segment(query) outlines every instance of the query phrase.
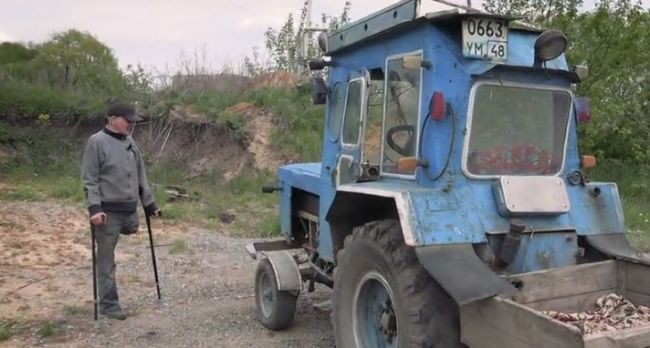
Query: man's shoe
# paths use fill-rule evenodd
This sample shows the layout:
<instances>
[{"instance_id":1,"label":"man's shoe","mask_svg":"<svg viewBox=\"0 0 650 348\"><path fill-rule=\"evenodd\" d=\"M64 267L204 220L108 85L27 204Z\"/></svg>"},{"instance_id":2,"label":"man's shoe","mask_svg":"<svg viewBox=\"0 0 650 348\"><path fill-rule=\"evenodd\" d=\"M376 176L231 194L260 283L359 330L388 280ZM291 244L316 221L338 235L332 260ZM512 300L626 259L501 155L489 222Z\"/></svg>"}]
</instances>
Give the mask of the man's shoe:
<instances>
[{"instance_id":1,"label":"man's shoe","mask_svg":"<svg viewBox=\"0 0 650 348\"><path fill-rule=\"evenodd\" d=\"M127 316L125 312L121 309L117 309L115 310L103 312L101 313L104 315L108 318L120 320L122 320L126 319Z\"/></svg>"}]
</instances>

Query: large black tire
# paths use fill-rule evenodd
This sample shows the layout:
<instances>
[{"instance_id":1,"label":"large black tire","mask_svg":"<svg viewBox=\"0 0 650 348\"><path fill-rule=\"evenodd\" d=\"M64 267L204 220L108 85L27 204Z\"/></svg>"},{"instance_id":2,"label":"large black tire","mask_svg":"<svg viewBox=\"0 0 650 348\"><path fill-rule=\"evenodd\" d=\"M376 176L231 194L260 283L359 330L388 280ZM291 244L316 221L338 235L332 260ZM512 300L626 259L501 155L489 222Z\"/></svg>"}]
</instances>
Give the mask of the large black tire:
<instances>
[{"instance_id":1,"label":"large black tire","mask_svg":"<svg viewBox=\"0 0 650 348\"><path fill-rule=\"evenodd\" d=\"M282 330L287 328L292 324L295 315L297 296L290 292L278 290L276 278L271 264L268 259L264 258L259 261L256 273L255 282L255 294L257 318L266 328L273 330Z\"/></svg>"},{"instance_id":2,"label":"large black tire","mask_svg":"<svg viewBox=\"0 0 650 348\"><path fill-rule=\"evenodd\" d=\"M458 306L440 286L430 276L417 259L413 247L405 246L399 221L393 220L383 220L369 223L355 229L353 233L345 238L344 247L337 255L337 266L334 272L333 303L332 318L337 348L363 347L368 348L396 347L403 348L427 347L434 348L461 347Z\"/></svg>"}]
</instances>

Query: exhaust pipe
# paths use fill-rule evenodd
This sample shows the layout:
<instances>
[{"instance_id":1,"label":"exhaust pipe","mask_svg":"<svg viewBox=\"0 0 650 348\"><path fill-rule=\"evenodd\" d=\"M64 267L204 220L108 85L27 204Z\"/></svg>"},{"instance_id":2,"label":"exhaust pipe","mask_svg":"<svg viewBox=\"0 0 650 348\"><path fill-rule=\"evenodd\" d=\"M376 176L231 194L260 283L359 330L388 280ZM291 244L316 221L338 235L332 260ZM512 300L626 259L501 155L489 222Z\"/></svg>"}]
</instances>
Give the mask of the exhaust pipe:
<instances>
[{"instance_id":1,"label":"exhaust pipe","mask_svg":"<svg viewBox=\"0 0 650 348\"><path fill-rule=\"evenodd\" d=\"M521 243L521 236L524 231L526 226L522 221L518 220L511 220L509 230L504 239L500 249L497 255L497 267L503 268L512 263L514 260Z\"/></svg>"}]
</instances>

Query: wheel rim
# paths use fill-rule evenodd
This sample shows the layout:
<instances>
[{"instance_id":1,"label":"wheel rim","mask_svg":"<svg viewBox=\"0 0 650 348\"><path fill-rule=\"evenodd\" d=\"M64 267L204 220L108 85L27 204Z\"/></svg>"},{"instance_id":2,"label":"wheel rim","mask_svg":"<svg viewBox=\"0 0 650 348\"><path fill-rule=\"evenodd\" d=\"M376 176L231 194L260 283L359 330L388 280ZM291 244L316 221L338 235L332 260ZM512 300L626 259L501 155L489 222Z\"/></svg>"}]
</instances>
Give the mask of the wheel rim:
<instances>
[{"instance_id":1,"label":"wheel rim","mask_svg":"<svg viewBox=\"0 0 650 348\"><path fill-rule=\"evenodd\" d=\"M273 286L269 277L266 272L262 272L260 276L259 286L258 291L258 296L261 310L263 315L268 318L272 315L272 308L274 300L273 293Z\"/></svg>"},{"instance_id":2,"label":"wheel rim","mask_svg":"<svg viewBox=\"0 0 650 348\"><path fill-rule=\"evenodd\" d=\"M398 347L398 329L399 327L397 317L393 304L395 303L393 293L385 277L378 272L373 270L363 275L355 290L353 305L353 330L355 342L358 347L372 347L385 348Z\"/></svg>"}]
</instances>

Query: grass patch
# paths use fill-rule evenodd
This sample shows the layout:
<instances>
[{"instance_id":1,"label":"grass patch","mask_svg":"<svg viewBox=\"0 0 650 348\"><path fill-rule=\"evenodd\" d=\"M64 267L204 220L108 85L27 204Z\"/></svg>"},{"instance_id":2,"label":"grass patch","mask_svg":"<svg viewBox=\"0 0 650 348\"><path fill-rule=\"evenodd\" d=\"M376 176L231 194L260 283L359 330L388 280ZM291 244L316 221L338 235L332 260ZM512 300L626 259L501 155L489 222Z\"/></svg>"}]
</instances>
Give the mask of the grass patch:
<instances>
[{"instance_id":1,"label":"grass patch","mask_svg":"<svg viewBox=\"0 0 650 348\"><path fill-rule=\"evenodd\" d=\"M182 239L175 239L170 246L168 250L170 254L174 255L182 253L185 253L188 249L188 243L186 240Z\"/></svg>"},{"instance_id":2,"label":"grass patch","mask_svg":"<svg viewBox=\"0 0 650 348\"><path fill-rule=\"evenodd\" d=\"M262 217L261 221L257 224L256 229L257 233L264 237L268 237L275 236L279 235L281 231L280 220L279 214L276 212L269 212Z\"/></svg>"},{"instance_id":3,"label":"grass patch","mask_svg":"<svg viewBox=\"0 0 650 348\"><path fill-rule=\"evenodd\" d=\"M594 170L587 172L588 178L592 181L608 181L616 183L622 200L626 226L628 230L628 234L633 243L641 250L650 251L650 166L614 160L602 160Z\"/></svg>"},{"instance_id":4,"label":"grass patch","mask_svg":"<svg viewBox=\"0 0 650 348\"><path fill-rule=\"evenodd\" d=\"M0 319L0 342L3 341L9 340L14 334L14 328L15 322L11 320L6 319L2 319L1 321Z\"/></svg>"},{"instance_id":5,"label":"grass patch","mask_svg":"<svg viewBox=\"0 0 650 348\"><path fill-rule=\"evenodd\" d=\"M90 313L90 308L82 306L76 305L65 305L63 309L65 314L69 316L73 316L82 314L86 314Z\"/></svg>"},{"instance_id":6,"label":"grass patch","mask_svg":"<svg viewBox=\"0 0 650 348\"><path fill-rule=\"evenodd\" d=\"M50 321L46 321L42 323L40 328L39 329L39 335L42 337L47 338L45 337L50 337L56 334L56 328L54 324Z\"/></svg>"},{"instance_id":7,"label":"grass patch","mask_svg":"<svg viewBox=\"0 0 650 348\"><path fill-rule=\"evenodd\" d=\"M235 216L235 228L246 230L240 235L259 237L273 234L273 224L267 220L262 225L257 217L264 216L272 211L277 216L278 195L262 194L261 189L263 184L274 182L275 178L274 174L257 171L250 166L244 169L239 177L229 182L225 182L217 169L207 175L189 180L185 180L183 170L168 164L163 164L151 169L151 182L157 183L154 187L156 198L163 211L163 218L181 222L187 221L210 228L218 227L222 223L219 218L223 212L232 212ZM167 202L166 185L172 185L184 187L194 199L189 201L181 201Z\"/></svg>"},{"instance_id":8,"label":"grass patch","mask_svg":"<svg viewBox=\"0 0 650 348\"><path fill-rule=\"evenodd\" d=\"M18 185L17 187L13 187L2 191L0 191L0 200L11 201L35 201L41 198L41 195L33 188L29 186L25 185Z\"/></svg>"},{"instance_id":9,"label":"grass patch","mask_svg":"<svg viewBox=\"0 0 650 348\"><path fill-rule=\"evenodd\" d=\"M49 127L16 127L0 122L0 145L9 144L16 148L16 153L10 165L0 166L0 176L8 187L0 193L0 200L19 201L28 201L41 200L47 197L77 202L83 201L83 194L80 179L79 159L81 155L81 145L78 140L71 139L70 135L68 130Z\"/></svg>"}]
</instances>

